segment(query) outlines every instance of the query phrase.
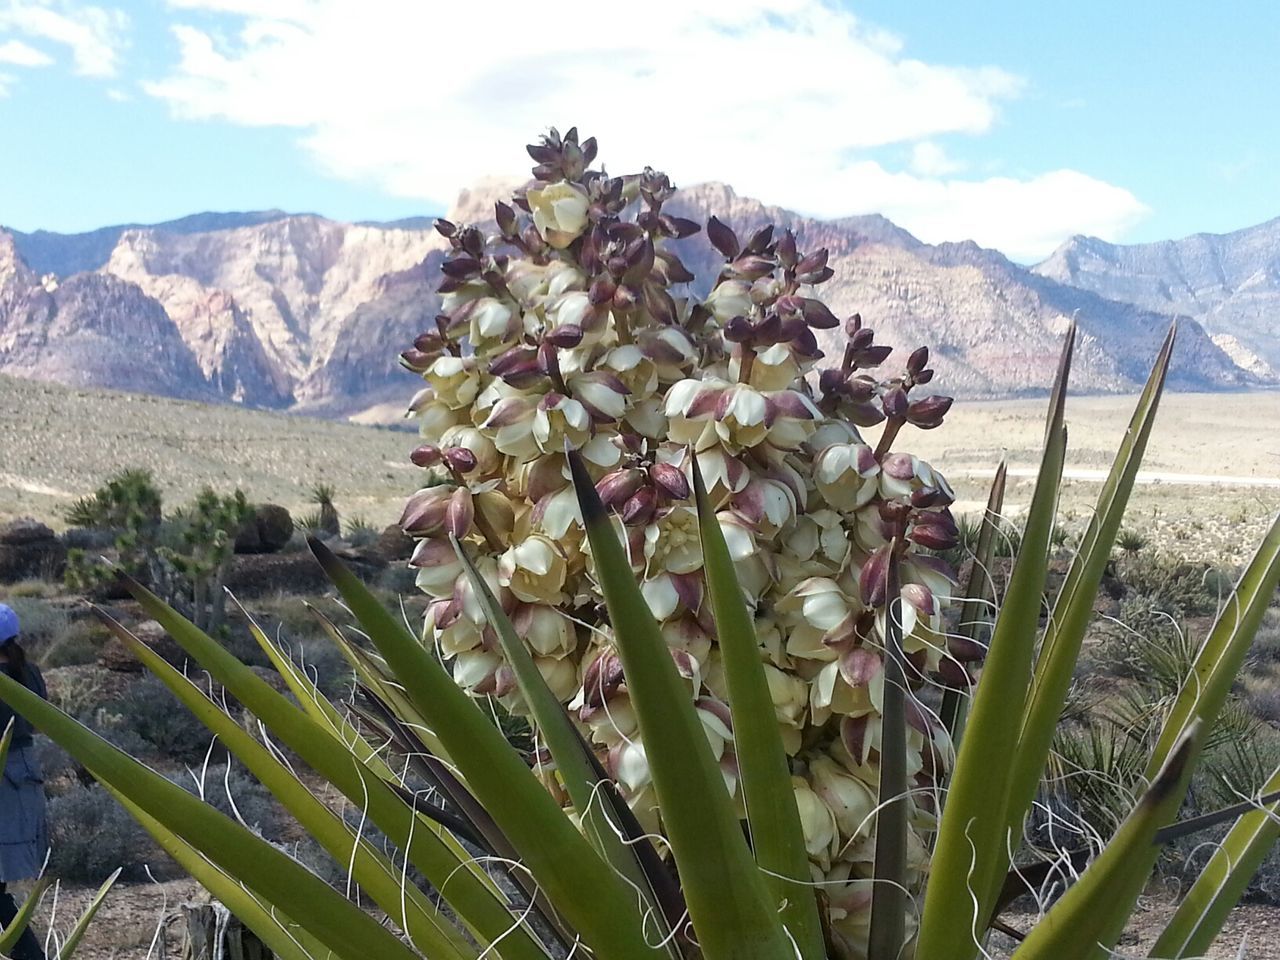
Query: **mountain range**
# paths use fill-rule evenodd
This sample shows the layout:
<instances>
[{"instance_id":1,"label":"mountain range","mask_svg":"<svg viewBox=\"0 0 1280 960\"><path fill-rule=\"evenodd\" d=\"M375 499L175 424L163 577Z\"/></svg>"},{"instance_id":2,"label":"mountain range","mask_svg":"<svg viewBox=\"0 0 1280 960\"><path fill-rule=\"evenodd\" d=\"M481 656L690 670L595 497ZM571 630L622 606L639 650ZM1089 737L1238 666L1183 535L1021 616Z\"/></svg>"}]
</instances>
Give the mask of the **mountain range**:
<instances>
[{"instance_id":1,"label":"mountain range","mask_svg":"<svg viewBox=\"0 0 1280 960\"><path fill-rule=\"evenodd\" d=\"M159 225L124 225L73 235L0 229L0 372L44 380L340 416L410 397L415 385L396 358L437 313L438 268L447 247L426 217L388 223L343 223L306 213L203 213ZM1076 236L1034 269L970 242L929 245L879 215L818 221L738 195L725 184L703 183L679 192L669 211L704 223L713 214L744 233L769 221L795 230L802 250L827 247L835 276L821 292L839 316L859 311L881 341L907 350L929 344L939 388L966 397L1010 396L1044 391L1051 377L1061 337L1073 316L1081 328L1073 384L1084 392L1127 392L1138 388L1171 320L1182 328L1170 384L1179 389L1239 389L1276 383L1280 353L1271 318L1280 307L1280 220L1233 234L1127 247ZM488 181L460 194L450 220L483 223L513 185ZM698 292L710 289L721 261L702 235L680 241L680 256L694 273ZM829 355L840 356L840 343L824 343Z\"/></svg>"}]
</instances>

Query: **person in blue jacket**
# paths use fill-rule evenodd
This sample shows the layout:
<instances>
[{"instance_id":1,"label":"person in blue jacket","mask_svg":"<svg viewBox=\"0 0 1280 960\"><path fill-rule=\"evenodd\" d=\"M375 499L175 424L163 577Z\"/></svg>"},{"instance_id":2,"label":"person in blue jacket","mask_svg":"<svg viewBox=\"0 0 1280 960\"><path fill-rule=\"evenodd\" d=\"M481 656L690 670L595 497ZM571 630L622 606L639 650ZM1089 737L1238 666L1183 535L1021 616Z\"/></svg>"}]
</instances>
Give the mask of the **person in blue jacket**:
<instances>
[{"instance_id":1,"label":"person in blue jacket","mask_svg":"<svg viewBox=\"0 0 1280 960\"><path fill-rule=\"evenodd\" d=\"M13 736L0 784L0 926L8 926L17 912L17 906L8 888L9 883L37 878L43 870L49 847L43 777L33 744L33 728L29 722L0 700L0 733L13 721ZM19 640L19 617L9 606L0 603L0 670L43 698L47 697L45 682L38 668L28 660ZM14 960L45 960L43 948L29 925L10 955Z\"/></svg>"}]
</instances>

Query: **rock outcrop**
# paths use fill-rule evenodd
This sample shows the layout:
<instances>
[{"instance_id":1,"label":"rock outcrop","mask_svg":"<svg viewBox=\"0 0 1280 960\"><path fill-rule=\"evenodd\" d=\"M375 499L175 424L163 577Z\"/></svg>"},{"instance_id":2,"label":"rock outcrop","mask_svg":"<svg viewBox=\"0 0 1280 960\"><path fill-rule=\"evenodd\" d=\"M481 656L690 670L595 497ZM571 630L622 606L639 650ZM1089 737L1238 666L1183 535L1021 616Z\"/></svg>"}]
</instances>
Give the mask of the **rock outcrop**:
<instances>
[{"instance_id":1,"label":"rock outcrop","mask_svg":"<svg viewBox=\"0 0 1280 960\"><path fill-rule=\"evenodd\" d=\"M1255 226L1225 234L1197 234L1180 240L1136 245L1117 245L1089 237L1073 237L1034 269L1036 273L1115 301L1129 303L1164 314L1190 317L1200 323L1214 341L1238 365L1262 377L1275 378L1280 365L1280 217Z\"/></svg>"},{"instance_id":2,"label":"rock outcrop","mask_svg":"<svg viewBox=\"0 0 1280 960\"><path fill-rule=\"evenodd\" d=\"M398 365L398 356L438 313L438 267L447 245L424 220L358 225L270 211L246 214L202 214L153 227L115 227L76 236L0 233L0 373L343 417L381 403L407 401L416 384ZM1239 388L1278 380L1280 342L1271 319L1280 304L1280 221L1228 236L1128 248L1075 239L1033 272L973 243L930 245L876 214L821 221L738 195L725 184L705 183L678 192L668 210L704 223L714 214L744 234L769 221L795 230L804 249L827 247L835 274L823 295L843 315L860 312L885 343L931 346L940 387L971 398L1043 391L1051 378L1061 336L1073 316L1081 326L1074 385L1084 391L1132 391L1139 385L1174 315L1185 315L1171 383L1185 389ZM458 222L485 222L518 184L489 179L462 193L448 217ZM722 260L700 234L678 244L699 293L712 286Z\"/></svg>"}]
</instances>

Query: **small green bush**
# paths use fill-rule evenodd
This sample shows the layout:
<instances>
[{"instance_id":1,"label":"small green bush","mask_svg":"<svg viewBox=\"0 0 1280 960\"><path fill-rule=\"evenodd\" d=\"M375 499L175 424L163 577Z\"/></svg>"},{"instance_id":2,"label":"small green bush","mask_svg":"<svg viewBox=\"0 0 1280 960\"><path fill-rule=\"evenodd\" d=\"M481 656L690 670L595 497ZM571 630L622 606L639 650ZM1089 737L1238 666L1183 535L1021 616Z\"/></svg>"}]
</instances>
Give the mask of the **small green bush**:
<instances>
[{"instance_id":1,"label":"small green bush","mask_svg":"<svg viewBox=\"0 0 1280 960\"><path fill-rule=\"evenodd\" d=\"M119 732L130 732L147 745L146 755L185 764L201 764L208 754L213 734L186 709L155 675L147 674L132 683L122 696L104 707L104 712L112 718L112 726Z\"/></svg>"},{"instance_id":2,"label":"small green bush","mask_svg":"<svg viewBox=\"0 0 1280 960\"><path fill-rule=\"evenodd\" d=\"M9 596L4 602L12 608L19 618L22 641L29 655L39 660L43 651L53 642L67 631L70 620L65 610L41 598L17 596Z\"/></svg>"},{"instance_id":3,"label":"small green bush","mask_svg":"<svg viewBox=\"0 0 1280 960\"><path fill-rule=\"evenodd\" d=\"M147 866L159 865L166 874L174 870L172 864L144 830L100 785L76 785L49 800L49 814L51 849L49 871L63 881L79 883L99 883L119 866L127 879L145 879Z\"/></svg>"},{"instance_id":4,"label":"small green bush","mask_svg":"<svg viewBox=\"0 0 1280 960\"><path fill-rule=\"evenodd\" d=\"M239 821L265 839L278 843L282 836L282 826L289 818L266 787L239 765L220 763L191 768L173 778L180 786L199 797L224 814Z\"/></svg>"},{"instance_id":5,"label":"small green bush","mask_svg":"<svg viewBox=\"0 0 1280 960\"><path fill-rule=\"evenodd\" d=\"M1154 608L1176 617L1212 615L1216 613L1221 596L1226 595L1220 591L1224 574L1211 564L1187 562L1165 555L1148 551L1132 556L1121 565L1122 580L1134 591L1147 597Z\"/></svg>"},{"instance_id":6,"label":"small green bush","mask_svg":"<svg viewBox=\"0 0 1280 960\"><path fill-rule=\"evenodd\" d=\"M95 621L82 619L70 623L66 630L49 642L40 655L39 662L45 668L88 665L96 662L109 636L109 631Z\"/></svg>"}]
</instances>

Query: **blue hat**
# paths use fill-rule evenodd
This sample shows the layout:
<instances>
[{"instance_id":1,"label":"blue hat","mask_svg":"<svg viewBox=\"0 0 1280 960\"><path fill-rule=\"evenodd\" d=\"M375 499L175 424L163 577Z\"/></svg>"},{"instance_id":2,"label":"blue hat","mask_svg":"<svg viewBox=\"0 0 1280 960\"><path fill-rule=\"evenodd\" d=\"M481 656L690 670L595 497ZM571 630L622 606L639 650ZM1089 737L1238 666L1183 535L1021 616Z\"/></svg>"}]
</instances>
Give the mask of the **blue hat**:
<instances>
[{"instance_id":1,"label":"blue hat","mask_svg":"<svg viewBox=\"0 0 1280 960\"><path fill-rule=\"evenodd\" d=\"M0 647L18 636L19 632L19 619L15 611L7 605L0 603Z\"/></svg>"}]
</instances>

